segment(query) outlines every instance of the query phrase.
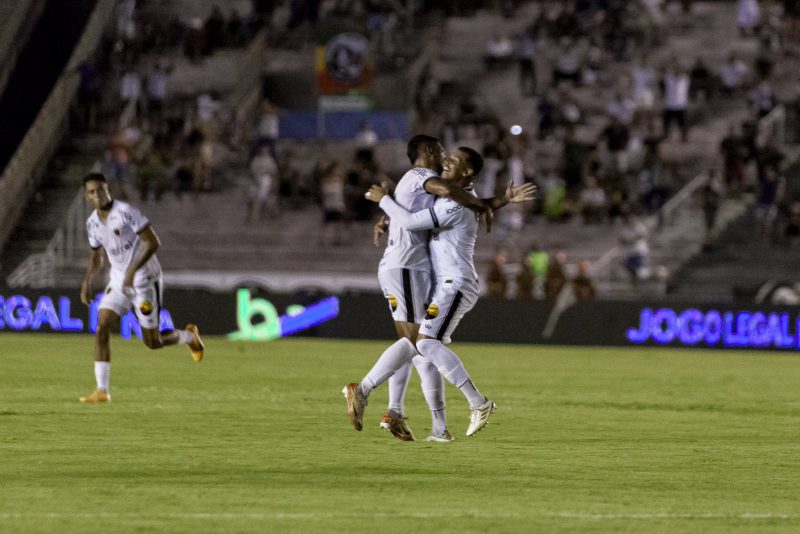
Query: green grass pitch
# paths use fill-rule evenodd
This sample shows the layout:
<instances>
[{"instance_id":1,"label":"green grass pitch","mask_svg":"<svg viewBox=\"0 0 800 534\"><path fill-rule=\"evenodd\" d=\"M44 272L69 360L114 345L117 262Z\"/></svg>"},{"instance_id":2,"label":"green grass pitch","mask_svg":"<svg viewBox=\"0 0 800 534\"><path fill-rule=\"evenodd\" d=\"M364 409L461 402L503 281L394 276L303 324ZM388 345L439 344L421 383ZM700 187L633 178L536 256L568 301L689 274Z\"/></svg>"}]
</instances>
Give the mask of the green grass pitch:
<instances>
[{"instance_id":1,"label":"green grass pitch","mask_svg":"<svg viewBox=\"0 0 800 534\"><path fill-rule=\"evenodd\" d=\"M456 532L798 532L800 519L800 359L790 354L634 349L616 349L454 344L479 388L499 405L488 427L472 439L464 436L469 414L460 392L447 385L449 425L457 440L451 444L401 443L377 428L387 397L384 385L370 399L363 432L354 431L346 419L341 386L362 377L388 342L290 339L256 345L208 338L206 360L194 364L184 346L149 352L138 340L113 340L112 405L80 405L76 399L93 388L92 339L86 336L0 334L0 343L0 532ZM430 422L415 375L408 392L408 416L418 438L426 436Z\"/></svg>"}]
</instances>

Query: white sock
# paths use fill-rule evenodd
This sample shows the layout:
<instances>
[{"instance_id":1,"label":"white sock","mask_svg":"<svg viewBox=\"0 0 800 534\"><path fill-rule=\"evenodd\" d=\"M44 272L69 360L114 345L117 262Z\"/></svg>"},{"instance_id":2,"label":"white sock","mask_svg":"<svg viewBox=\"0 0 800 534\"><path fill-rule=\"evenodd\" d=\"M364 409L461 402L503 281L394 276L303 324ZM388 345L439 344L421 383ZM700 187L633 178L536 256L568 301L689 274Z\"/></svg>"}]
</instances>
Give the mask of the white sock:
<instances>
[{"instance_id":1,"label":"white sock","mask_svg":"<svg viewBox=\"0 0 800 534\"><path fill-rule=\"evenodd\" d=\"M194 338L193 333L186 330L174 330L177 334L178 338L178 344L188 344L192 342Z\"/></svg>"},{"instance_id":2,"label":"white sock","mask_svg":"<svg viewBox=\"0 0 800 534\"><path fill-rule=\"evenodd\" d=\"M389 378L388 383L389 397L388 406L388 410L395 412L400 416L404 416L404 401L405 395L411 375L412 367L409 361L399 369Z\"/></svg>"},{"instance_id":3,"label":"white sock","mask_svg":"<svg viewBox=\"0 0 800 534\"><path fill-rule=\"evenodd\" d=\"M94 368L97 386L97 390L98 389L108 392L109 390L110 362L104 361L95 361L95 365Z\"/></svg>"},{"instance_id":4,"label":"white sock","mask_svg":"<svg viewBox=\"0 0 800 534\"><path fill-rule=\"evenodd\" d=\"M462 362L456 354L438 340L426 338L417 341L417 347L422 355L429 360L434 363L440 372L447 380L460 389L467 399L471 408L477 407L487 401L479 392L470 379L469 375L464 367Z\"/></svg>"},{"instance_id":5,"label":"white sock","mask_svg":"<svg viewBox=\"0 0 800 534\"><path fill-rule=\"evenodd\" d=\"M421 385L424 397L432 414L432 435L442 435L447 426L445 407L444 381L442 375L433 363L425 358L420 356L414 357L413 362L421 379Z\"/></svg>"},{"instance_id":6,"label":"white sock","mask_svg":"<svg viewBox=\"0 0 800 534\"><path fill-rule=\"evenodd\" d=\"M359 386L363 394L367 396L379 385L387 380L394 374L404 365L409 364L413 356L417 354L415 346L407 338L401 338L385 350L361 382Z\"/></svg>"}]
</instances>

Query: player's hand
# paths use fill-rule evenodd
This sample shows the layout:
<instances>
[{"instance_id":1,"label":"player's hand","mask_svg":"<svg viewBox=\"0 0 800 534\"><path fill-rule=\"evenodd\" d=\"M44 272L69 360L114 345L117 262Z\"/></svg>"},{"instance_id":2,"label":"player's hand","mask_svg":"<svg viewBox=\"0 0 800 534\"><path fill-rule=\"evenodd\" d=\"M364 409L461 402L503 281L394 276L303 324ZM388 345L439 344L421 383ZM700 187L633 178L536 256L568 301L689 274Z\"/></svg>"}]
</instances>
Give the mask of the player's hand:
<instances>
[{"instance_id":1,"label":"player's hand","mask_svg":"<svg viewBox=\"0 0 800 534\"><path fill-rule=\"evenodd\" d=\"M91 285L89 280L84 280L81 285L80 295L81 301L84 305L89 305L91 301Z\"/></svg>"},{"instance_id":2,"label":"player's hand","mask_svg":"<svg viewBox=\"0 0 800 534\"><path fill-rule=\"evenodd\" d=\"M123 281L123 292L128 293L133 291L134 272L127 272Z\"/></svg>"},{"instance_id":3,"label":"player's hand","mask_svg":"<svg viewBox=\"0 0 800 534\"><path fill-rule=\"evenodd\" d=\"M380 247L382 237L386 232L388 225L383 214L373 228L373 243L376 247Z\"/></svg>"},{"instance_id":4,"label":"player's hand","mask_svg":"<svg viewBox=\"0 0 800 534\"><path fill-rule=\"evenodd\" d=\"M525 183L518 187L514 187L512 182L509 183L505 193L506 197L510 203L525 202L523 201L535 200L537 188L534 184L529 183Z\"/></svg>"},{"instance_id":5,"label":"player's hand","mask_svg":"<svg viewBox=\"0 0 800 534\"><path fill-rule=\"evenodd\" d=\"M381 199L385 196L389 194L388 184L384 182L379 185L375 184L371 186L369 190L365 194L365 198L375 203L379 203Z\"/></svg>"}]
</instances>

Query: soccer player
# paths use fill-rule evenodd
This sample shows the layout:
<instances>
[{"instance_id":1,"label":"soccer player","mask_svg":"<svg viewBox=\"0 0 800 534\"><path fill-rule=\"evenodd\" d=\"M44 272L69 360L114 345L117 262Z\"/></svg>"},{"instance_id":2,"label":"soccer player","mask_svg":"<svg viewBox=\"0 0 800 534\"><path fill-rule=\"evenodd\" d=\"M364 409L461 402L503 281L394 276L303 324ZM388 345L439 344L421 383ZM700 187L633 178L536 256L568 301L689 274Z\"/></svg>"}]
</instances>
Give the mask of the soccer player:
<instances>
[{"instance_id":1,"label":"soccer player","mask_svg":"<svg viewBox=\"0 0 800 534\"><path fill-rule=\"evenodd\" d=\"M159 330L159 318L162 302L161 268L155 254L160 245L158 238L146 217L136 208L124 202L111 199L106 178L100 173L90 173L83 180L85 198L95 208L87 221L88 242L92 250L81 289L81 301L88 305L92 300L91 282L94 275L103 263L104 251L110 264L110 281L100 302L95 347L95 366L96 388L92 393L78 400L85 403L111 403L109 388L110 360L110 331L132 306L142 328L143 341L148 348L155 349L179 343L188 345L194 360L199 362L203 359L204 347L197 327L191 323L183 330L173 330L162 334Z\"/></svg>"},{"instance_id":2,"label":"soccer player","mask_svg":"<svg viewBox=\"0 0 800 534\"><path fill-rule=\"evenodd\" d=\"M389 304L399 340L387 348L360 384L353 383L346 385L342 392L347 400L348 416L355 429L359 431L363 428L362 419L368 396L380 384L389 379L389 407L381 422L381 427L386 429L399 439L410 442L415 439L404 417L404 396L410 379L412 358L417 355L416 338L431 291L431 267L428 252L428 231L410 231L398 225L390 225L388 243L379 267L378 277L383 292ZM438 176L442 169L444 150L438 139L425 135L415 135L407 144L407 155L413 167L401 178L395 189L395 200L410 212L430 208L437 196L446 196L479 212L487 211L485 203L462 189L442 180ZM436 367L421 357L413 361L421 378L423 393L432 413L434 431L431 436L440 436L447 432L444 414L443 382Z\"/></svg>"},{"instance_id":3,"label":"soccer player","mask_svg":"<svg viewBox=\"0 0 800 534\"><path fill-rule=\"evenodd\" d=\"M474 214L447 198L438 198L432 208L412 212L405 209L387 195L386 189L380 186L373 186L366 197L378 203L392 220L392 224L412 231L433 230L430 242L430 255L435 277L434 292L418 334L416 348L425 359L436 367L445 378L461 390L467 399L471 412L470 423L465 435L471 436L483 428L496 407L494 402L483 396L475 386L458 356L446 346L451 340L451 336L463 316L474 306L479 294L478 276L474 266L474 251L478 229L478 221ZM467 147L460 147L444 164L443 179L460 188L470 188L474 177L482 168L483 160L477 152ZM520 202L532 199L535 189L530 183L517 187L509 186L504 196L490 201L491 208L496 209L510 202Z\"/></svg>"}]
</instances>

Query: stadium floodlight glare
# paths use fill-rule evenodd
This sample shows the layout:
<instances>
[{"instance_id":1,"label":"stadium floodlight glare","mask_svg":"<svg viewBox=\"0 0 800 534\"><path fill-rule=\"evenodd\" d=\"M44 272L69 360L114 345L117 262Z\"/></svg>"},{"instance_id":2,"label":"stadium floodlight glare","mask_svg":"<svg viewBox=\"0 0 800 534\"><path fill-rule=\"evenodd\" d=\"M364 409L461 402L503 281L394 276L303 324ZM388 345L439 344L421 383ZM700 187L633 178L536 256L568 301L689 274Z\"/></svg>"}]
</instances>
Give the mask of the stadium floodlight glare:
<instances>
[{"instance_id":1,"label":"stadium floodlight glare","mask_svg":"<svg viewBox=\"0 0 800 534\"><path fill-rule=\"evenodd\" d=\"M521 134L523 130L521 126L516 124L510 127L510 133L515 136L517 136Z\"/></svg>"}]
</instances>

